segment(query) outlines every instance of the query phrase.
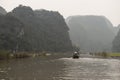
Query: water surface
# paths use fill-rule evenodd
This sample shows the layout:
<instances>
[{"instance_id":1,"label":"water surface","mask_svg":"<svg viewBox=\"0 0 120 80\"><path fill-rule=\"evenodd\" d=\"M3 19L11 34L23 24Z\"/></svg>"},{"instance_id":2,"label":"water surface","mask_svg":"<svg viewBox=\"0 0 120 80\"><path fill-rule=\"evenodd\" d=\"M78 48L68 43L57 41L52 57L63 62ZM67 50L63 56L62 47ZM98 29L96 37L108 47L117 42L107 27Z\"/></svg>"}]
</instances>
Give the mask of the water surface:
<instances>
[{"instance_id":1,"label":"water surface","mask_svg":"<svg viewBox=\"0 0 120 80\"><path fill-rule=\"evenodd\" d=\"M0 80L120 80L120 60L116 59L106 59L88 58L79 58L81 59L63 58L56 59L48 58L43 58L37 57L39 58L31 58L21 59L4 61L0 61Z\"/></svg>"}]
</instances>

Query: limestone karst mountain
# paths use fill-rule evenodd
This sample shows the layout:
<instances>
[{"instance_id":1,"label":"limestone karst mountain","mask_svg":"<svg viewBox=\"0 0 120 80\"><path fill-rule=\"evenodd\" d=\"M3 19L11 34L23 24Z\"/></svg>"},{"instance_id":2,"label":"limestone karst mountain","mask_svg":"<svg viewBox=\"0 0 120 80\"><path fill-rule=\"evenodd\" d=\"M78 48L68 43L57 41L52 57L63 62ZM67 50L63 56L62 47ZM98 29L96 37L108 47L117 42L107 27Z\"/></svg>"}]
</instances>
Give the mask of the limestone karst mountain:
<instances>
[{"instance_id":1,"label":"limestone karst mountain","mask_svg":"<svg viewBox=\"0 0 120 80\"><path fill-rule=\"evenodd\" d=\"M25 27L24 28L24 36L26 37L24 37L27 42L28 40L28 42L31 46L31 50L36 51L51 51L56 52L63 51L61 52L68 51L72 50L72 45L71 41L69 37L69 32L68 34L69 29L63 17L60 13L55 11L39 10L35 10L35 11L31 8L27 6L23 6L21 5L17 7L13 9L14 10L10 13L8 14L14 16L20 20L20 21L24 23Z\"/></svg>"},{"instance_id":2,"label":"limestone karst mountain","mask_svg":"<svg viewBox=\"0 0 120 80\"><path fill-rule=\"evenodd\" d=\"M70 37L73 43L74 44L79 46L81 50L85 51L94 52L105 51L109 51L111 50L112 42L113 39L115 35L113 28L113 25L112 24L106 17L102 16L97 16L90 15L86 16L71 16L66 19L66 21L70 29Z\"/></svg>"}]
</instances>

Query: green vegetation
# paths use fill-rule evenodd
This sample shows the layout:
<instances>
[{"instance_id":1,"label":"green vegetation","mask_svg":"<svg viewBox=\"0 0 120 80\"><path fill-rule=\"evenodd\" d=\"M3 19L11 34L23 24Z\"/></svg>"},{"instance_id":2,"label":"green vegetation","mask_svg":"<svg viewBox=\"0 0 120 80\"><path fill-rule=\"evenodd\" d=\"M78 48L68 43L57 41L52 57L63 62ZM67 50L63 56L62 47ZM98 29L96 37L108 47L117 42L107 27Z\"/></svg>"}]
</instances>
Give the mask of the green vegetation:
<instances>
[{"instance_id":1,"label":"green vegetation","mask_svg":"<svg viewBox=\"0 0 120 80\"><path fill-rule=\"evenodd\" d=\"M101 52L97 53L90 53L90 55L100 58L120 58L120 53L116 53L104 52Z\"/></svg>"},{"instance_id":2,"label":"green vegetation","mask_svg":"<svg viewBox=\"0 0 120 80\"><path fill-rule=\"evenodd\" d=\"M107 52L98 52L96 53L91 53L89 54L95 57L102 58L108 58L109 57Z\"/></svg>"},{"instance_id":3,"label":"green vegetation","mask_svg":"<svg viewBox=\"0 0 120 80\"><path fill-rule=\"evenodd\" d=\"M13 53L9 51L4 50L0 50L0 60L9 59L14 59L27 58L32 57L32 58L40 56L41 57L43 57L52 56L50 55L54 53L42 52L37 53L31 52L21 52Z\"/></svg>"},{"instance_id":4,"label":"green vegetation","mask_svg":"<svg viewBox=\"0 0 120 80\"><path fill-rule=\"evenodd\" d=\"M17 7L10 13L9 14L14 16L20 20L25 26L23 27L24 33L23 37L22 37L27 45L26 46L28 47L25 47L23 46L25 50L39 52L45 51L56 52L63 52L70 51L72 50L72 46L69 36L69 32L68 34L69 29L65 22L64 18L57 12L53 11L41 10L37 10L33 11L30 7L19 5L21 6Z\"/></svg>"},{"instance_id":5,"label":"green vegetation","mask_svg":"<svg viewBox=\"0 0 120 80\"><path fill-rule=\"evenodd\" d=\"M9 51L4 50L0 50L0 60L5 59L9 59L10 57Z\"/></svg>"},{"instance_id":6,"label":"green vegetation","mask_svg":"<svg viewBox=\"0 0 120 80\"><path fill-rule=\"evenodd\" d=\"M37 54L32 54L28 52L36 53L43 52L43 51L50 52L65 52L72 51L72 45L71 41L69 37L69 32L68 34L69 29L65 22L65 21L62 15L61 15L57 12L54 11L40 10L33 11L30 7L20 5L20 6L17 7L10 12L5 15L0 15L0 50L5 50L0 52L0 58L4 57L7 58L7 57L12 55L12 57L19 58L29 57ZM7 53L7 51L10 51L10 53ZM46 55L45 53L44 55ZM13 54L14 53L16 54Z\"/></svg>"},{"instance_id":7,"label":"green vegetation","mask_svg":"<svg viewBox=\"0 0 120 80\"><path fill-rule=\"evenodd\" d=\"M58 12L43 10L38 10L34 11L29 7L20 5L20 6L15 8L12 12L8 13L5 15L0 15L0 51L1 49L0 55L0 59L11 58L22 58L34 56L46 56L46 53L42 54L35 54L37 53L45 51L50 52L63 52L72 51L72 45L69 36L69 32L68 34L69 29L66 24L64 19ZM3 50L5 51L2 51ZM31 52L33 53L30 53Z\"/></svg>"},{"instance_id":8,"label":"green vegetation","mask_svg":"<svg viewBox=\"0 0 120 80\"><path fill-rule=\"evenodd\" d=\"M12 51L16 49L17 47L17 45L21 44L22 40L23 42L22 35L20 37L20 33L22 30L23 26L24 25L20 22L21 21L16 18L12 16L8 15L4 16L0 16L0 50L5 50L10 51L11 50Z\"/></svg>"},{"instance_id":9,"label":"green vegetation","mask_svg":"<svg viewBox=\"0 0 120 80\"><path fill-rule=\"evenodd\" d=\"M23 52L22 52L20 53L13 54L13 58L26 58L31 56L27 53Z\"/></svg>"},{"instance_id":10,"label":"green vegetation","mask_svg":"<svg viewBox=\"0 0 120 80\"><path fill-rule=\"evenodd\" d=\"M60 54L64 52L77 51L79 51L81 49L88 51L95 52L103 51L104 50L102 49L107 49L107 51L110 51L107 48L109 48L110 48L111 45L109 45L114 36L114 34L110 32L105 22L102 21L106 20L107 20L107 19L103 17L93 16L86 16L89 18L84 20L87 20L85 21L73 24L72 22L75 22L81 20L76 18L76 21L72 20L74 21L70 22L75 29L76 26L76 29L74 31L77 33L78 37L76 38L77 37L73 35L73 39L75 39L74 41L80 42L81 46L80 44L80 48L78 46L72 46L72 44L69 35L69 29L63 17L60 13L55 11L39 10L32 10L32 8L25 6L19 5L21 6L19 6L15 8L10 12L5 15L4 14L0 15L0 59L22 58L31 57L42 56L46 56L51 55L46 53L46 52L50 52L51 54L55 53ZM119 57L120 55L119 53L113 53L101 52L99 53L91 53L91 55L104 58L113 57ZM120 52L120 30L117 35L113 41L113 46L112 48L114 52ZM100 25L97 27L93 25L98 25L95 19L95 22L91 22L91 18L100 19L101 25ZM91 31L95 29L97 29L97 32ZM79 29L77 28L80 26L81 26ZM101 28L104 27L104 30ZM89 24L86 22L90 22ZM103 30L103 32L101 31L99 30ZM109 23L110 25L110 23L108 20ZM83 25L80 24L85 24ZM79 43L77 43L78 44L79 46ZM90 27L91 25L91 29ZM80 37L80 41L79 39Z\"/></svg>"},{"instance_id":11,"label":"green vegetation","mask_svg":"<svg viewBox=\"0 0 120 80\"><path fill-rule=\"evenodd\" d=\"M111 57L120 57L120 53L109 53L108 56Z\"/></svg>"}]
</instances>

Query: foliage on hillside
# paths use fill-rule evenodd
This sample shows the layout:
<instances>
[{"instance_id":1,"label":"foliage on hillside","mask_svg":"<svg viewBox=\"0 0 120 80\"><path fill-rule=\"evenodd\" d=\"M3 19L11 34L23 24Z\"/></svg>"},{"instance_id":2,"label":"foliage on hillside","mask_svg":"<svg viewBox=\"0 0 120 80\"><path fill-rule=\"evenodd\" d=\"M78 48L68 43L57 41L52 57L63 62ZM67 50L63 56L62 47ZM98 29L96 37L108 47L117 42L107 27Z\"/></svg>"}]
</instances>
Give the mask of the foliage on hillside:
<instances>
[{"instance_id":1,"label":"foliage on hillside","mask_svg":"<svg viewBox=\"0 0 120 80\"><path fill-rule=\"evenodd\" d=\"M0 49L3 50L12 50L10 51L16 50L17 46L21 44L25 44L20 42L24 41L23 40L22 37L21 32L24 26L22 22L19 21L19 20L12 16L8 15L4 16L0 16Z\"/></svg>"},{"instance_id":2,"label":"foliage on hillside","mask_svg":"<svg viewBox=\"0 0 120 80\"><path fill-rule=\"evenodd\" d=\"M44 10L39 10L33 11L30 7L19 5L21 6L16 7L13 11L9 13L5 16L0 16L0 49L5 49L13 51L15 50L20 51L33 51L38 52L42 51L57 52L63 52L70 51L72 50L72 46L68 31L69 31L68 27L65 22L64 18L57 12Z\"/></svg>"}]
</instances>

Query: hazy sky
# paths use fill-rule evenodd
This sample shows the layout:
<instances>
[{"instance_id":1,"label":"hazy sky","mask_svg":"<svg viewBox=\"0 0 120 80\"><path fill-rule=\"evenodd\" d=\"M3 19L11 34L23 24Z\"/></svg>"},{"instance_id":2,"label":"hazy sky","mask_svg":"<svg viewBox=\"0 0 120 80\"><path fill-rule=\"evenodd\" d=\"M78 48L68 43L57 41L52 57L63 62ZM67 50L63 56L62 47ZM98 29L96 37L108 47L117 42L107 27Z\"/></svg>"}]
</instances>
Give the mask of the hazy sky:
<instances>
[{"instance_id":1,"label":"hazy sky","mask_svg":"<svg viewBox=\"0 0 120 80\"><path fill-rule=\"evenodd\" d=\"M34 9L44 9L56 11L59 11L65 18L72 15L103 15L107 17L113 24L113 25L118 26L116 25L120 24L120 0L0 0L0 6L4 7L7 11L11 11L14 8L20 4L27 5L25 6L30 6Z\"/></svg>"}]
</instances>

